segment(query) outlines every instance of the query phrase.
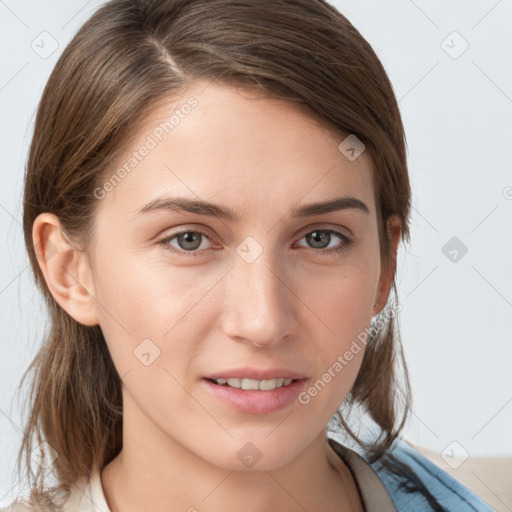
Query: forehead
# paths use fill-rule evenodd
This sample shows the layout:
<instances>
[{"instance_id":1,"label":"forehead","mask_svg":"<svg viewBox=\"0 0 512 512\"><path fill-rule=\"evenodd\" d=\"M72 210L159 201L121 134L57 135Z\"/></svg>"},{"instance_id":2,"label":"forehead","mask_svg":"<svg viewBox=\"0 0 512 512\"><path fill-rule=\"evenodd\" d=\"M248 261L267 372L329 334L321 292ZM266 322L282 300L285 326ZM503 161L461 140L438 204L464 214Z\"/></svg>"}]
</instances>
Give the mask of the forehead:
<instances>
[{"instance_id":1,"label":"forehead","mask_svg":"<svg viewBox=\"0 0 512 512\"><path fill-rule=\"evenodd\" d=\"M256 214L264 206L277 203L285 210L298 203L309 203L344 194L356 196L365 202L373 216L374 210L371 161L365 152L352 162L342 154L337 146L346 138L308 114L305 107L299 107L291 102L267 97L264 93L215 83L198 82L177 97L165 98L149 112L130 138L129 148L106 177L122 174L100 203L102 209L121 209L125 215L132 215L146 203L164 193L205 199L228 204L238 211L250 211L252 206Z\"/></svg>"}]
</instances>

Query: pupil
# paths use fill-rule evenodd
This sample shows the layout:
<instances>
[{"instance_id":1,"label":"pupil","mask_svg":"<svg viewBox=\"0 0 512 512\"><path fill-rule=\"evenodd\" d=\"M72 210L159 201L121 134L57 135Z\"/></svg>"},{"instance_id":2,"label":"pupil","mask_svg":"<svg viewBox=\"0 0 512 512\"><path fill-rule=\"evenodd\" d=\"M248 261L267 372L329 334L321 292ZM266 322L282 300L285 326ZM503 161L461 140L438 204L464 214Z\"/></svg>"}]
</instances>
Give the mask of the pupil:
<instances>
[{"instance_id":1,"label":"pupil","mask_svg":"<svg viewBox=\"0 0 512 512\"><path fill-rule=\"evenodd\" d=\"M321 247L322 245L322 240L328 244L328 240L330 235L326 232L322 231L313 231L309 236L312 241L312 242L315 247L315 244L320 244Z\"/></svg>"},{"instance_id":2,"label":"pupil","mask_svg":"<svg viewBox=\"0 0 512 512\"><path fill-rule=\"evenodd\" d=\"M181 239L184 240L184 244L181 244L183 249L191 249L193 250L198 248L200 244L196 243L200 238L201 234L199 233L192 232L188 232L181 235Z\"/></svg>"}]
</instances>

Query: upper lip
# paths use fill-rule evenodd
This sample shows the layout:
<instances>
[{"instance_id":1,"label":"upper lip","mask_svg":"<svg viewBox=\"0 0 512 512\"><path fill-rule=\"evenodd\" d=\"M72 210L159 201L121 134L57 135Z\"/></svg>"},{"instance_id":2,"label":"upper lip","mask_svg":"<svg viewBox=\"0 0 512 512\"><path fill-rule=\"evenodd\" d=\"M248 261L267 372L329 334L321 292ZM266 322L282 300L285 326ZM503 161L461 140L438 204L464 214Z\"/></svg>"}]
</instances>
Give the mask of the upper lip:
<instances>
[{"instance_id":1,"label":"upper lip","mask_svg":"<svg viewBox=\"0 0 512 512\"><path fill-rule=\"evenodd\" d=\"M290 379L294 380L307 378L306 376L300 373L284 368L259 369L247 367L238 368L222 370L206 376L205 378L209 379L232 378L246 378L258 380L268 380L280 378Z\"/></svg>"}]
</instances>

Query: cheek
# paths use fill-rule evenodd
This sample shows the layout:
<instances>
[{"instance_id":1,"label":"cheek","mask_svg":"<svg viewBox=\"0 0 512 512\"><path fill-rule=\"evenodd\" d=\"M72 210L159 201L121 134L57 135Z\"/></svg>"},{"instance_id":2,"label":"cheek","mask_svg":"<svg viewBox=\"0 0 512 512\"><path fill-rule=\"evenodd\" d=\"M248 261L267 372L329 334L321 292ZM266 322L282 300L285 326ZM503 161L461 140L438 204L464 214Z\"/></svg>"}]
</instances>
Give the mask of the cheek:
<instances>
[{"instance_id":1,"label":"cheek","mask_svg":"<svg viewBox=\"0 0 512 512\"><path fill-rule=\"evenodd\" d=\"M326 335L327 345L337 350L341 349L369 325L372 317L372 311L376 296L377 282L377 273L373 267L369 265L362 268L344 268L338 273L334 273L321 279L312 279L308 286L313 292L305 295L307 302L318 317L317 323L319 327L323 324L322 330Z\"/></svg>"},{"instance_id":2,"label":"cheek","mask_svg":"<svg viewBox=\"0 0 512 512\"><path fill-rule=\"evenodd\" d=\"M136 332L145 336L163 336L181 318L186 314L205 292L201 283L191 272L165 262L163 257L155 263L158 249L148 251L146 255L142 253L131 254L128 252L110 257L108 248L105 248L100 261L102 262L95 271L97 284L97 299L106 311L99 311L106 324L117 321L130 332Z\"/></svg>"},{"instance_id":3,"label":"cheek","mask_svg":"<svg viewBox=\"0 0 512 512\"><path fill-rule=\"evenodd\" d=\"M146 362L154 360L154 367L177 367L176 361L187 357L192 358L196 341L200 341L199 330L207 320L205 313L214 307L209 294L222 275L222 271L202 270L198 267L172 266L162 257L152 259L148 256L123 254L109 257L108 248L96 258L103 263L95 268L95 289L101 328L119 374L123 376L142 356Z\"/></svg>"},{"instance_id":4,"label":"cheek","mask_svg":"<svg viewBox=\"0 0 512 512\"><path fill-rule=\"evenodd\" d=\"M360 368L365 351L372 314L372 308L375 298L374 292L376 285L375 272L361 270L343 271L334 279L326 280L320 290L308 297L307 303L311 305L317 316L309 316L308 327L309 339L316 340L314 348L317 372L312 387L307 391L306 401L320 395L324 396L318 402L329 403L328 409L337 409L351 388Z\"/></svg>"}]
</instances>

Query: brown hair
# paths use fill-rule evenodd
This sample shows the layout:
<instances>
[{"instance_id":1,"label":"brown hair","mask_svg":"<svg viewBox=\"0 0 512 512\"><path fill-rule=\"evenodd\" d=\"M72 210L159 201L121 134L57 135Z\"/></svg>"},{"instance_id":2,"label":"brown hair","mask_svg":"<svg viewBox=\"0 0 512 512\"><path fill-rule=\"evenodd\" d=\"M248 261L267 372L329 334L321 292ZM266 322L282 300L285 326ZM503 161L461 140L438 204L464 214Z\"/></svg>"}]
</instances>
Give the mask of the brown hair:
<instances>
[{"instance_id":1,"label":"brown hair","mask_svg":"<svg viewBox=\"0 0 512 512\"><path fill-rule=\"evenodd\" d=\"M402 240L409 240L410 191L403 126L392 86L382 65L370 45L343 15L323 0L112 0L100 8L82 27L62 53L48 81L39 104L25 178L23 226L26 246L37 285L42 291L50 313L50 326L39 352L25 372L19 386L33 370L29 415L18 457L18 473L24 451L34 498L43 489L45 470L33 471L31 463L32 437L36 433L38 444L45 440L59 455L49 468L56 474L60 489L67 489L80 478L106 466L122 449L122 405L121 382L112 361L100 327L79 324L60 307L51 294L40 269L32 238L32 223L41 212L57 214L65 234L85 252L93 239L96 199L93 193L109 173L150 109L159 101L181 93L195 80L202 79L260 90L270 97L292 101L344 138L351 133L363 142L371 159L378 220L381 262L393 272L393 291L396 263L391 254L386 220L397 214L402 222ZM379 427L381 434L371 445L359 440L373 460L385 453L402 428L409 412L410 392L395 315L369 342L358 377L345 403L363 406ZM350 433L344 414L337 414L341 425Z\"/></svg>"}]
</instances>

